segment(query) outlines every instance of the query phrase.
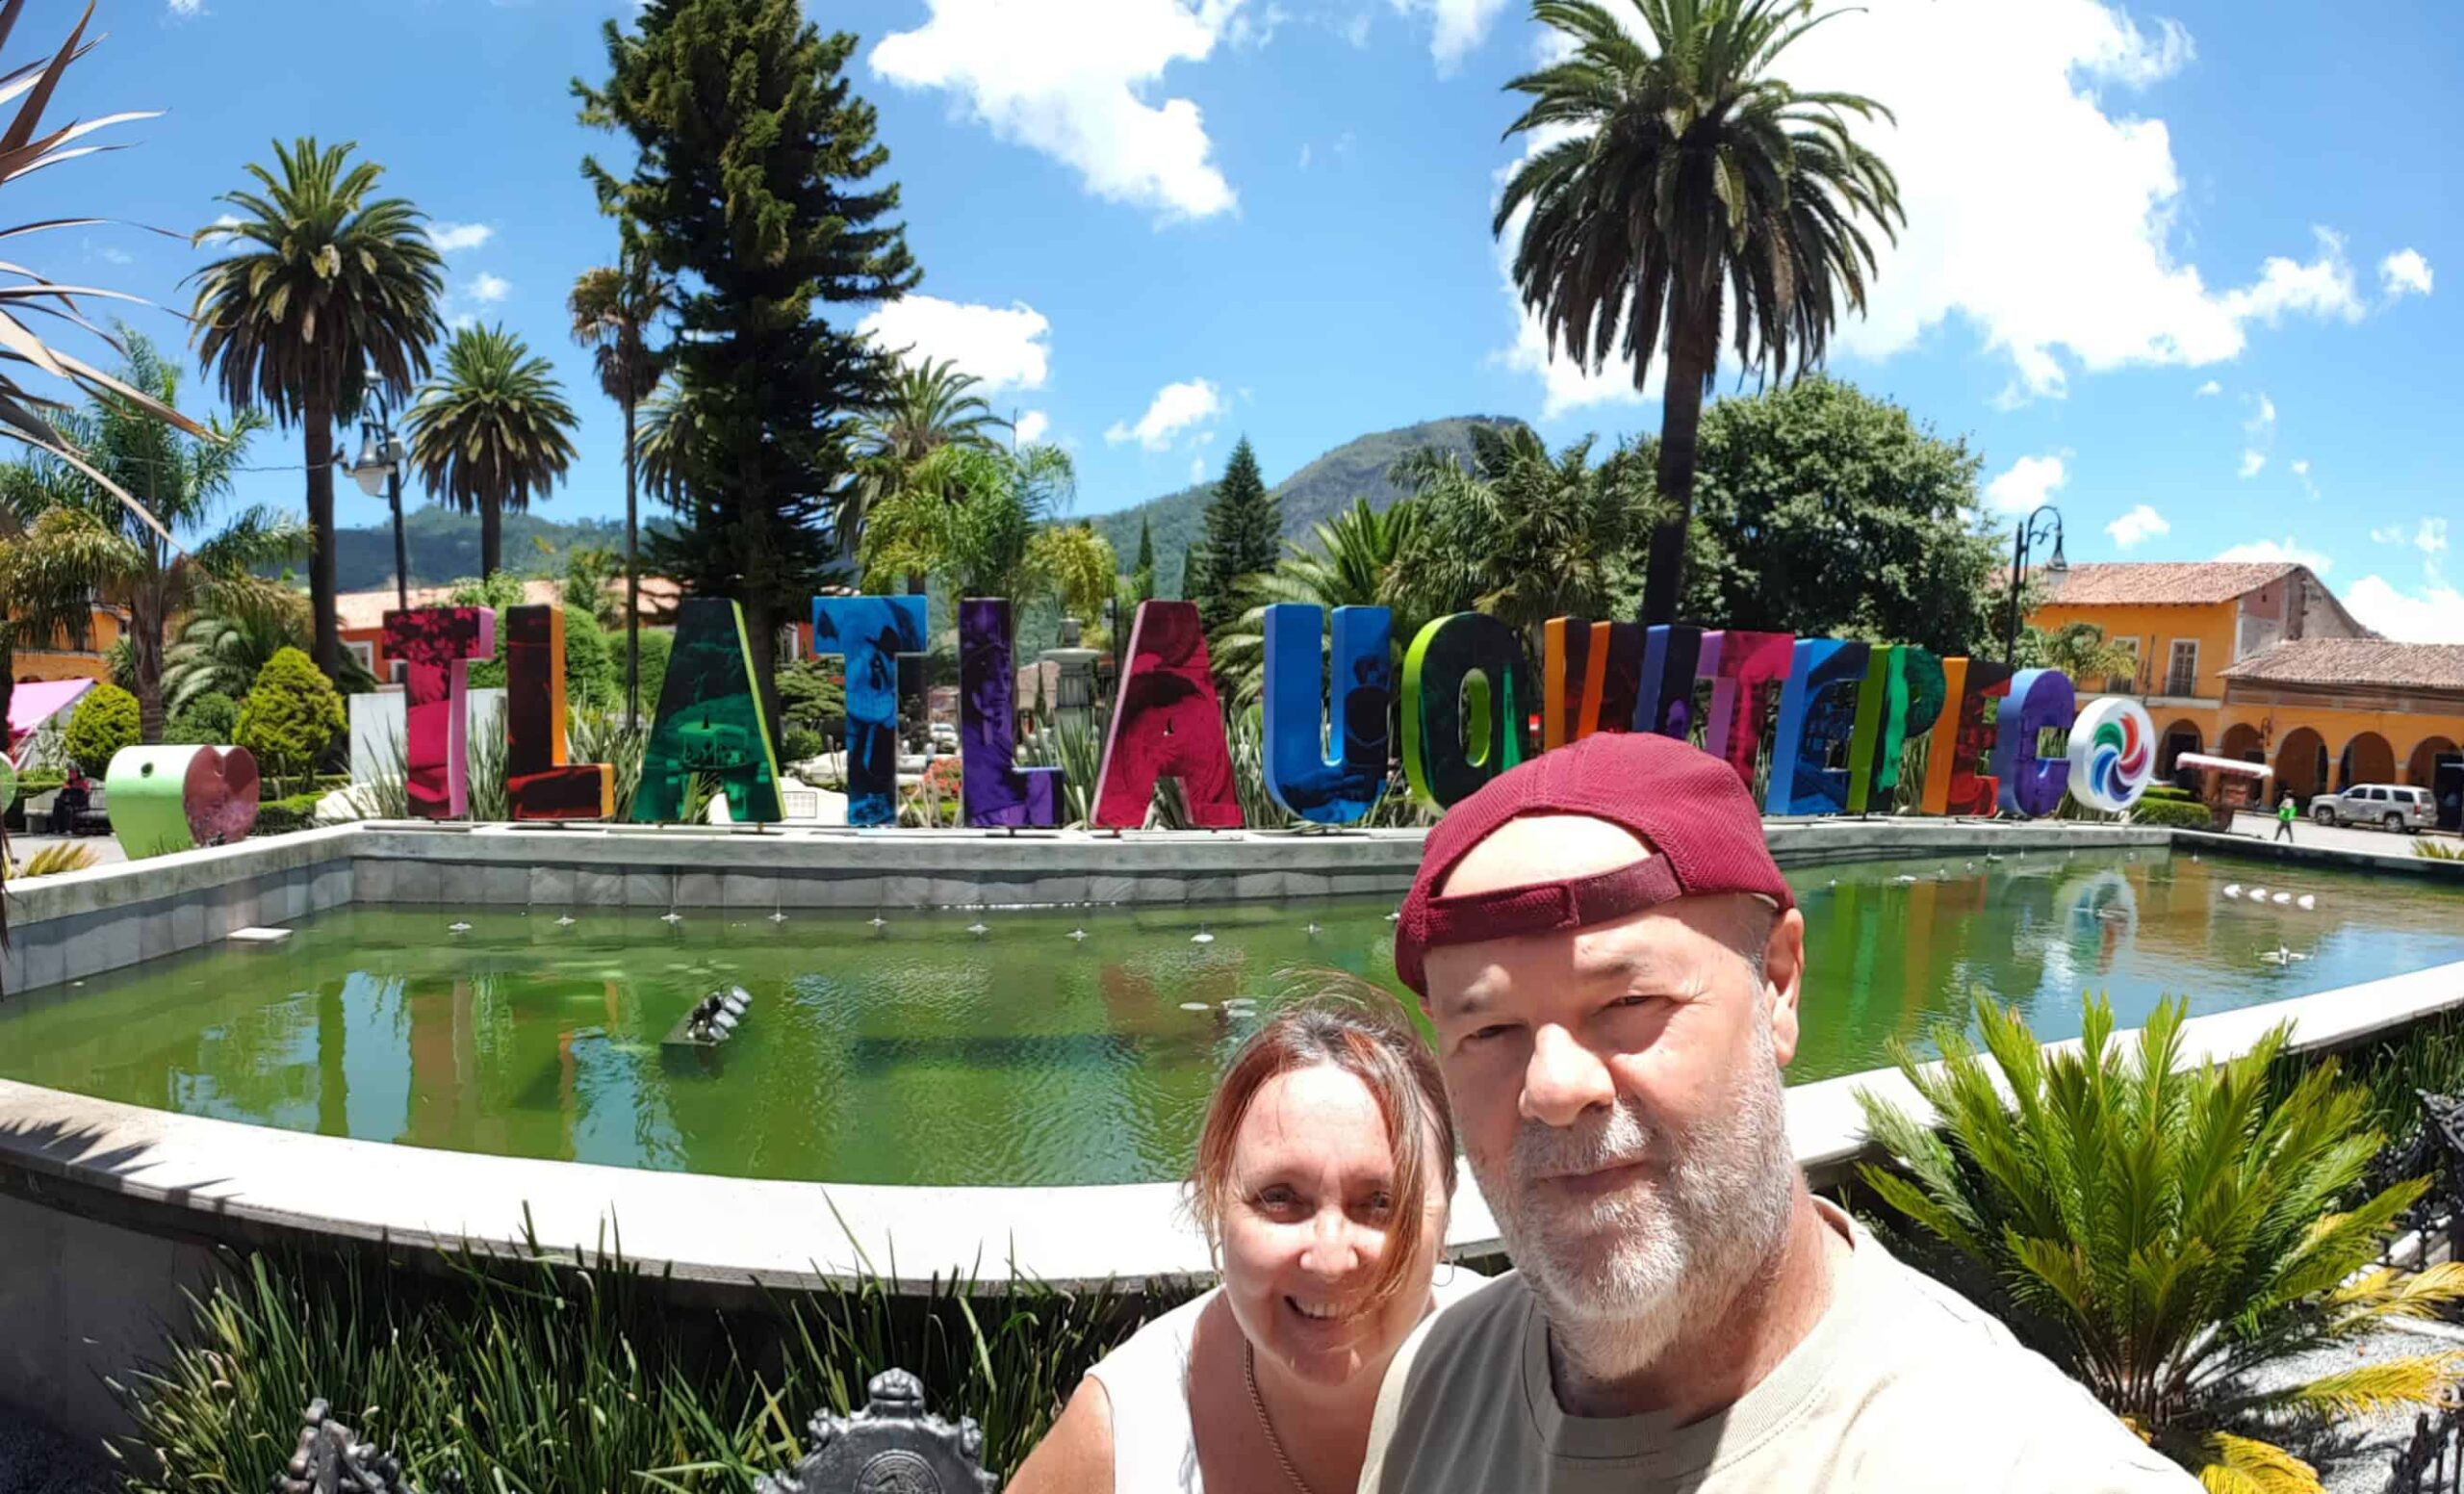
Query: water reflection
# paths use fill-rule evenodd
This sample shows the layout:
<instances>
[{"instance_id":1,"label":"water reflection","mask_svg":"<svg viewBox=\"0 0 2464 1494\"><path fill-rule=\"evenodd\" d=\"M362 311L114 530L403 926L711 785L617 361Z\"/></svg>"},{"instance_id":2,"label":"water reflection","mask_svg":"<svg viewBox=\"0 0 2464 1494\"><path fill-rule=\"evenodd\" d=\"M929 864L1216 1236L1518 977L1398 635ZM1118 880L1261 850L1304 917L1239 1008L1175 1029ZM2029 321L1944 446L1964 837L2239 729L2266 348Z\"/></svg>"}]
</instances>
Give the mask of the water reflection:
<instances>
[{"instance_id":1,"label":"water reflection","mask_svg":"<svg viewBox=\"0 0 2464 1494\"><path fill-rule=\"evenodd\" d=\"M1212 1075L1301 966L1392 981L1387 902L1099 914L904 914L878 929L862 918L703 914L670 926L649 915L557 918L454 909L353 909L318 916L276 951L204 950L0 1008L0 1075L191 1113L433 1147L763 1176L884 1182L1033 1183L1152 1180L1180 1172ZM2321 872L2269 880L2316 898L2316 911L2220 896L2231 870L2159 857L2037 856L2000 862L1881 863L1800 874L1810 958L1795 1082L1878 1067L1892 1037L1921 1043L1940 1020L1964 1021L1973 988L2022 1008L2044 1037L2075 1036L2084 990L2109 991L2125 1024L2175 992L2206 1012L2344 985L2464 957L2455 893ZM701 994L732 983L755 993L752 1015L712 1062L663 1057L661 1040ZM2309 959L2274 966L2257 957L2282 943Z\"/></svg>"}]
</instances>

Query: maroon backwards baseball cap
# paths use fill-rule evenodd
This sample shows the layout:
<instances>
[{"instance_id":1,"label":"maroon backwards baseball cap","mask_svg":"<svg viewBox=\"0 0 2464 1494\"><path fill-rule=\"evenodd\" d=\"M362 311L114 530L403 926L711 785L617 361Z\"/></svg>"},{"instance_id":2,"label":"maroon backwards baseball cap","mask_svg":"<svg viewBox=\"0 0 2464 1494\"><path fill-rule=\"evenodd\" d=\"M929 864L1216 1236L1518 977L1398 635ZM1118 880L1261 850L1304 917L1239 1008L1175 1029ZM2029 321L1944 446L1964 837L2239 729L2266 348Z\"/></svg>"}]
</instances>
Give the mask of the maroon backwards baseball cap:
<instances>
[{"instance_id":1,"label":"maroon backwards baseball cap","mask_svg":"<svg viewBox=\"0 0 2464 1494\"><path fill-rule=\"evenodd\" d=\"M1744 784L1731 765L1681 740L1660 734L1603 734L1532 759L1503 773L1453 807L1427 837L1423 863L1399 914L1395 957L1399 977L1425 998L1424 953L1434 947L1597 925L1679 897L1729 893L1760 895L1784 911L1796 902L1770 853L1758 811ZM1439 889L1475 846L1510 820L1536 815L1582 815L1620 825L1641 838L1650 854L1637 862L1604 872L1456 896L1440 895Z\"/></svg>"}]
</instances>

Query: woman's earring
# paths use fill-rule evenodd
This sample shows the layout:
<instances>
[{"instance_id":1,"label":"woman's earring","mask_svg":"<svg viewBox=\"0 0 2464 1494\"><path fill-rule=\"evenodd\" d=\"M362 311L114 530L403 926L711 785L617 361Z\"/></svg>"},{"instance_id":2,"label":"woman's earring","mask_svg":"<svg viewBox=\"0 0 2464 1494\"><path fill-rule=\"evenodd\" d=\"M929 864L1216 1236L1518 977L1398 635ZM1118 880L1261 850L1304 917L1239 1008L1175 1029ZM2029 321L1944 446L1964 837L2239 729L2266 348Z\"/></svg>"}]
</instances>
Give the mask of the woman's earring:
<instances>
[{"instance_id":1,"label":"woman's earring","mask_svg":"<svg viewBox=\"0 0 2464 1494\"><path fill-rule=\"evenodd\" d=\"M1455 1273L1455 1263L1448 1256L1442 1256L1439 1263L1444 1275L1433 1281L1436 1286L1451 1286Z\"/></svg>"}]
</instances>

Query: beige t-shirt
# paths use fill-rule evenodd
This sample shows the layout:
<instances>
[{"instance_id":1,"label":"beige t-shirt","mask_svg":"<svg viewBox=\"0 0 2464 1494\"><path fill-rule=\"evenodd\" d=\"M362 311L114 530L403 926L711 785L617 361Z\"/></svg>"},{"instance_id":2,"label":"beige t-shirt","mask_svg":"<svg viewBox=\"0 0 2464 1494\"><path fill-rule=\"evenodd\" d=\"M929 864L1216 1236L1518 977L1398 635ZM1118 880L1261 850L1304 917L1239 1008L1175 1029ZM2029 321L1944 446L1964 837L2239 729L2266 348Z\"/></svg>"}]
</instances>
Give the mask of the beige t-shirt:
<instances>
[{"instance_id":1,"label":"beige t-shirt","mask_svg":"<svg viewBox=\"0 0 2464 1494\"><path fill-rule=\"evenodd\" d=\"M1381 1392L1359 1494L1633 1494L1644 1489L1732 1494L2197 1494L2195 1480L2146 1446L2049 1361L2019 1345L1998 1322L1959 1296L1895 1260L1865 1231L1818 1199L1825 1218L1854 1248L1835 1276L1834 1298L1814 1331L1742 1399L1723 1411L1681 1428L1661 1417L1578 1418L1563 1413L1552 1386L1546 1319L1531 1290L1513 1273L1423 1324L1394 1360Z\"/></svg>"}]
</instances>

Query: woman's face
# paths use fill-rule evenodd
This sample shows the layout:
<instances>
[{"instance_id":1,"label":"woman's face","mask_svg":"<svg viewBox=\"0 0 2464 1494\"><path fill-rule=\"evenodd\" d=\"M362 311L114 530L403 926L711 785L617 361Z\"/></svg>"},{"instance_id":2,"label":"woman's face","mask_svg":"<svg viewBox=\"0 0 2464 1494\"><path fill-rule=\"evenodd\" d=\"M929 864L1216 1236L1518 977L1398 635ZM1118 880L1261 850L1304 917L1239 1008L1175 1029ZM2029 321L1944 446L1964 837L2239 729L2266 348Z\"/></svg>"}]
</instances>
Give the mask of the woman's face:
<instances>
[{"instance_id":1,"label":"woman's face","mask_svg":"<svg viewBox=\"0 0 2464 1494\"><path fill-rule=\"evenodd\" d=\"M1394 1159L1376 1100L1362 1080L1338 1067L1322 1064L1279 1074L1258 1089L1235 1139L1230 1197L1222 1213L1222 1271L1225 1299L1257 1352L1303 1380L1329 1386L1344 1384L1365 1371L1379 1373L1425 1310L1431 1270L1445 1225L1444 1194L1434 1186L1415 1246L1409 1224L1394 1217ZM1369 1299L1388 1249L1416 1249L1420 1256L1401 1290L1379 1304Z\"/></svg>"}]
</instances>

